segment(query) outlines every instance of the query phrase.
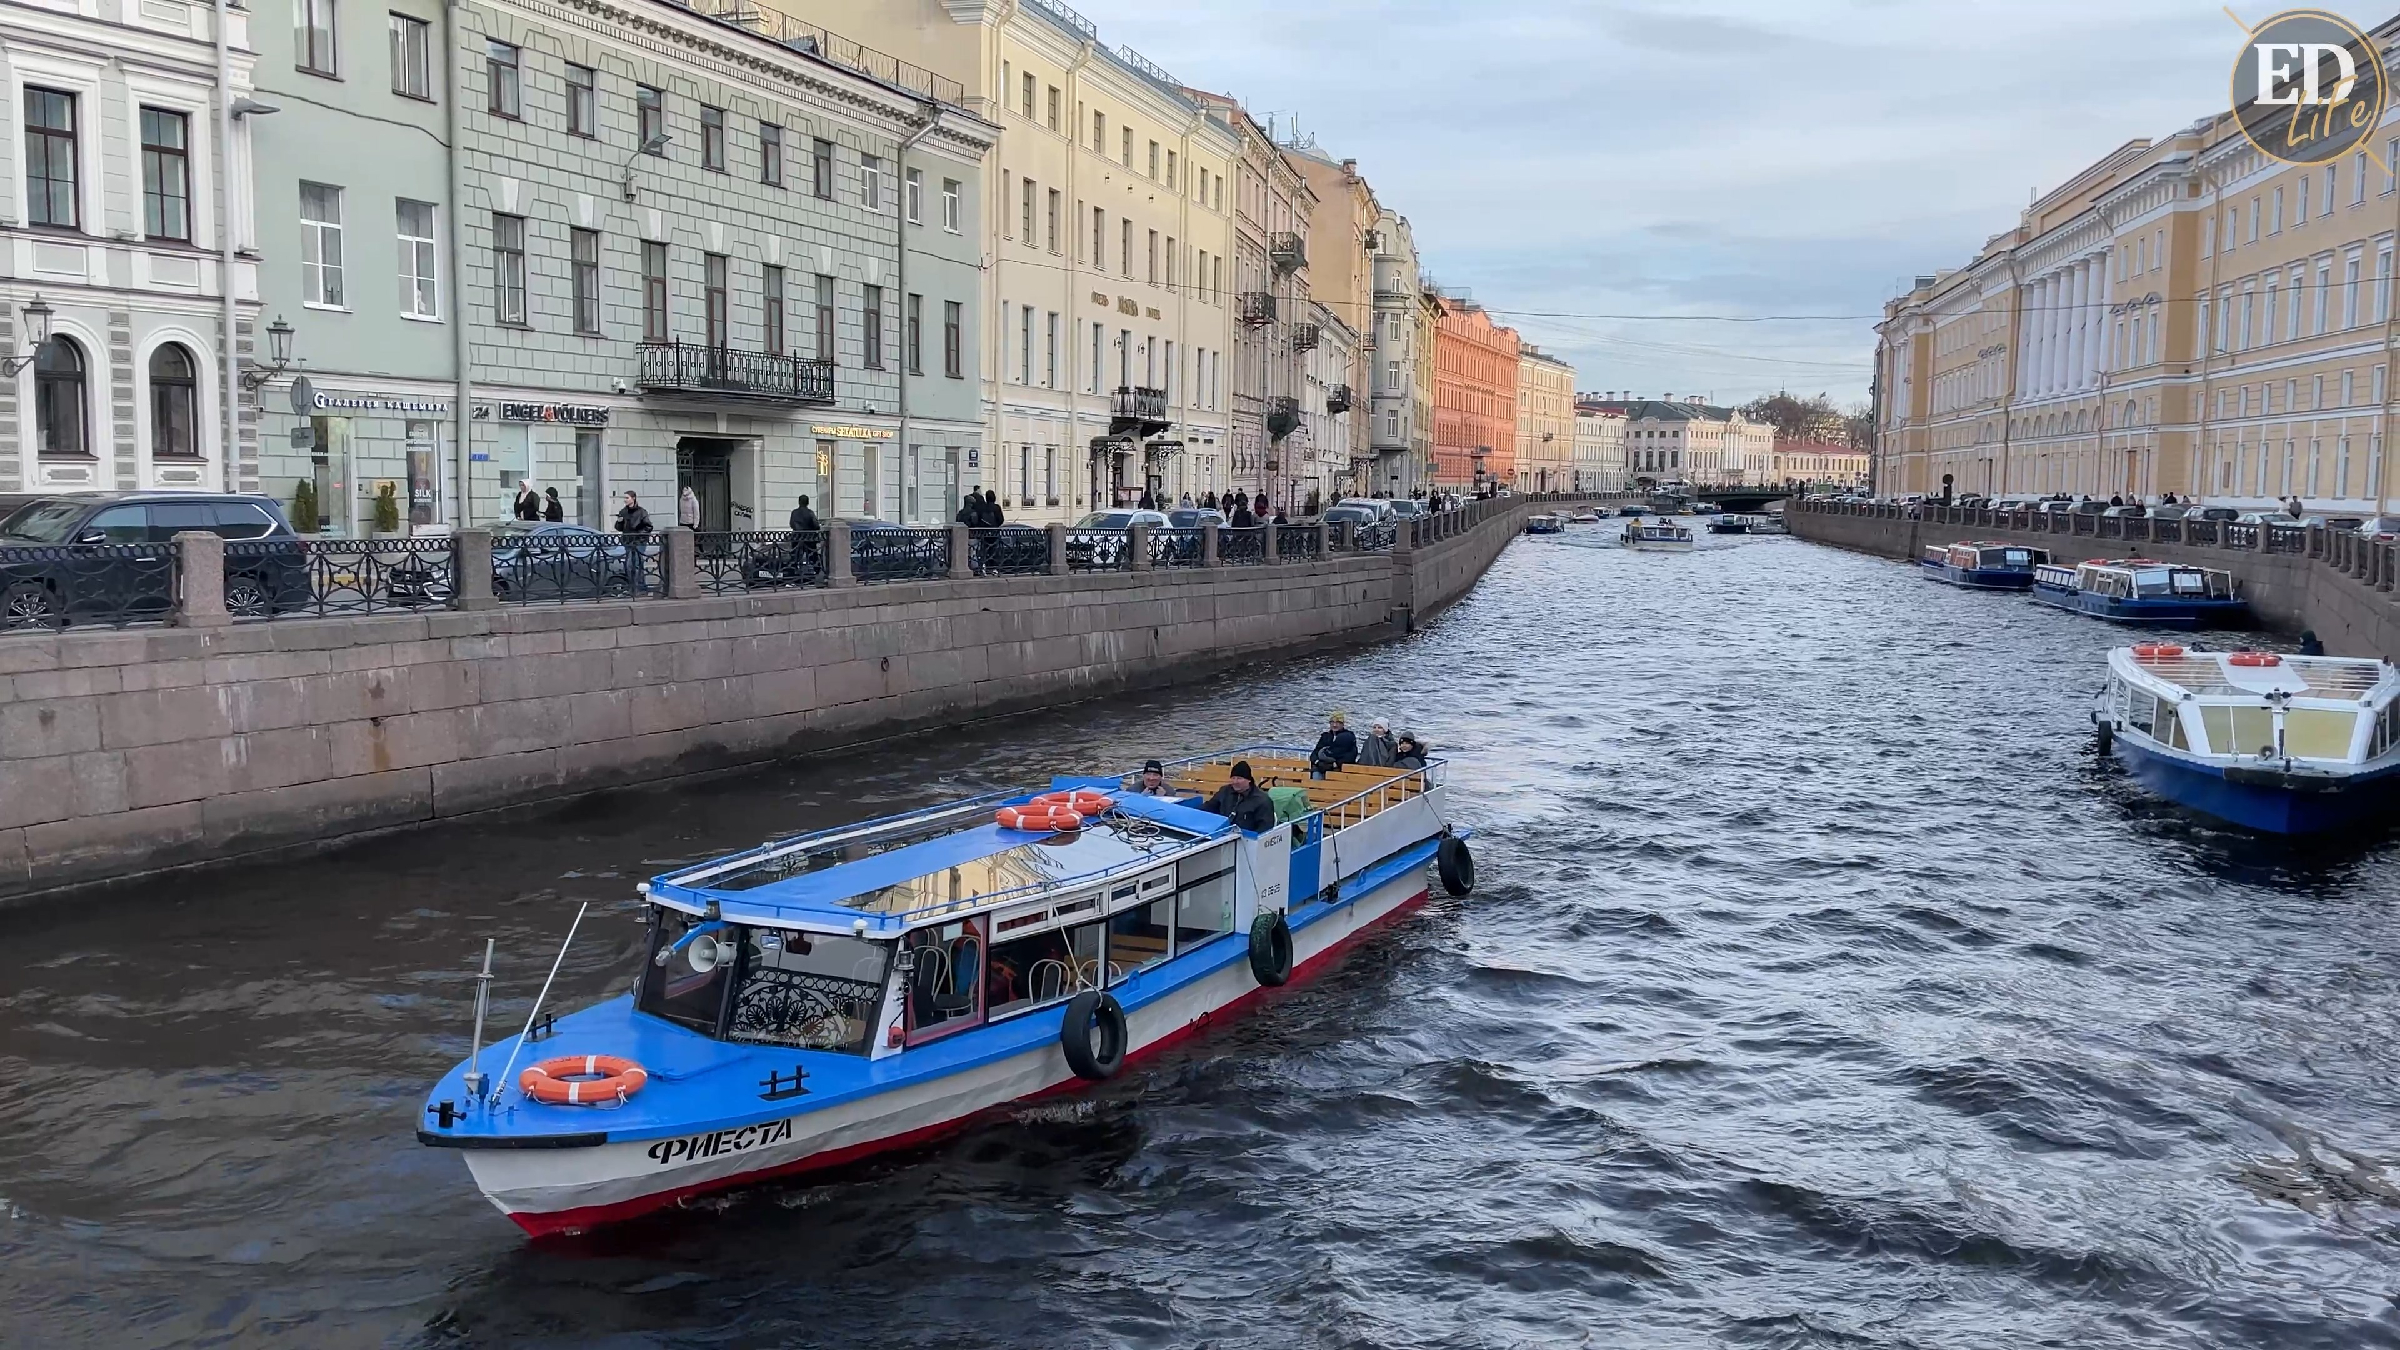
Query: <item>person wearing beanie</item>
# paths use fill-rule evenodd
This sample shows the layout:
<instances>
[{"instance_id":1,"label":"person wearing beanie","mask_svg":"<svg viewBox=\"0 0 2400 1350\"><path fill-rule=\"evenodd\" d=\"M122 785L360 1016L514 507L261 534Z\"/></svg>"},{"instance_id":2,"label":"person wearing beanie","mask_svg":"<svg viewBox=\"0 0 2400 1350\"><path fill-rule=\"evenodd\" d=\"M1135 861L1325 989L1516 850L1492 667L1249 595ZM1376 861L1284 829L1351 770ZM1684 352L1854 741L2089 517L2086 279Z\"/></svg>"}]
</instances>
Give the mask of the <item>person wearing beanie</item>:
<instances>
[{"instance_id":1,"label":"person wearing beanie","mask_svg":"<svg viewBox=\"0 0 2400 1350\"><path fill-rule=\"evenodd\" d=\"M1165 780L1162 761L1154 758L1146 761L1139 776L1138 783L1131 789L1135 795L1168 798L1183 796Z\"/></svg>"},{"instance_id":2,"label":"person wearing beanie","mask_svg":"<svg viewBox=\"0 0 2400 1350\"><path fill-rule=\"evenodd\" d=\"M1243 830L1260 834L1276 825L1275 811L1269 796L1257 788L1248 760L1241 760L1232 764L1228 783L1216 791L1204 804L1204 809L1226 817Z\"/></svg>"}]
</instances>

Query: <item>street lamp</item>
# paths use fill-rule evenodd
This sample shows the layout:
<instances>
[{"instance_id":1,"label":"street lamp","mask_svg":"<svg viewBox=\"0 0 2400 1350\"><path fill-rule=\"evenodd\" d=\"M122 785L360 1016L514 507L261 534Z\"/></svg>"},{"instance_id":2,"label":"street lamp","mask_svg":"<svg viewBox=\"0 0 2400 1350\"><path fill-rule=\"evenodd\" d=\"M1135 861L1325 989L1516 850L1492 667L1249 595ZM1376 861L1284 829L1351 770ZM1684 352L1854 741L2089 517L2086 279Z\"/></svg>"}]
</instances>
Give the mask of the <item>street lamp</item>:
<instances>
[{"instance_id":1,"label":"street lamp","mask_svg":"<svg viewBox=\"0 0 2400 1350\"><path fill-rule=\"evenodd\" d=\"M38 296L23 306L21 310L30 344L24 355L0 357L0 376L13 378L38 356L40 350L50 339L53 310Z\"/></svg>"},{"instance_id":2,"label":"street lamp","mask_svg":"<svg viewBox=\"0 0 2400 1350\"><path fill-rule=\"evenodd\" d=\"M255 391L284 371L290 364L294 329L279 315L267 326L271 364L242 371L241 382L246 390Z\"/></svg>"}]
</instances>

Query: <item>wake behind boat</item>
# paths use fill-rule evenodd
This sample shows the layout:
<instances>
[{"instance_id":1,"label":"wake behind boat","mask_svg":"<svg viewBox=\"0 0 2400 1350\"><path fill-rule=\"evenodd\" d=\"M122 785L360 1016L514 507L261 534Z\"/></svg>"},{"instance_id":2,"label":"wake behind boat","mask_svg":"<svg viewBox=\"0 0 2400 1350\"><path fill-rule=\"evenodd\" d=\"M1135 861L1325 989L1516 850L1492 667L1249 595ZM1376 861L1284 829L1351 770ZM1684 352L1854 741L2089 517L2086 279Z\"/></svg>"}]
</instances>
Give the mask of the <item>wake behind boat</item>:
<instances>
[{"instance_id":1,"label":"wake behind boat","mask_svg":"<svg viewBox=\"0 0 2400 1350\"><path fill-rule=\"evenodd\" d=\"M2238 826L2278 834L2310 833L2344 826L2389 805L2400 779L2400 670L2373 659L2289 656L2261 651L2203 652L2172 644L2143 644L2110 652L2108 681L2093 715L2103 751L2113 751L2140 783L2164 798Z\"/></svg>"},{"instance_id":2,"label":"wake behind boat","mask_svg":"<svg viewBox=\"0 0 2400 1350\"><path fill-rule=\"evenodd\" d=\"M1473 887L1473 859L1448 822L1441 761L1416 770L1347 766L1312 780L1305 751L1267 747L1173 764L1164 796L1127 795L1116 778L1054 778L1051 793L987 796L781 841L660 876L641 887L649 936L636 991L557 1019L552 1032L482 1049L480 998L475 1051L434 1085L418 1124L422 1144L459 1149L484 1195L530 1234L576 1231L765 1177L822 1168L952 1131L986 1110L1113 1076L1127 1061L1201 1029L1427 898L1429 864L1454 896ZM1276 821L1255 834L1198 807L1240 761L1279 792Z\"/></svg>"}]
</instances>

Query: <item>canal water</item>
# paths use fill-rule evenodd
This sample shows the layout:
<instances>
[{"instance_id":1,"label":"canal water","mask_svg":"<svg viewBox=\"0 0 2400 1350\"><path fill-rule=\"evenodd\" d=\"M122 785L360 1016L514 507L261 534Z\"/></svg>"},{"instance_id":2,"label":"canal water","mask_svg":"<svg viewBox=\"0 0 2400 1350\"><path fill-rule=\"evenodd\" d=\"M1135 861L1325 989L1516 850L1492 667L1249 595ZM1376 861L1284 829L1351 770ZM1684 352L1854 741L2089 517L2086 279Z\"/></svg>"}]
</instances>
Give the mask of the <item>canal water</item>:
<instances>
[{"instance_id":1,"label":"canal water","mask_svg":"<svg viewBox=\"0 0 2400 1350\"><path fill-rule=\"evenodd\" d=\"M360 845L334 854L11 912L0 975L0 1345L47 1346L541 1347L2322 1346L2400 1345L2400 1025L2400 847L2390 833L2291 850L2179 818L2094 760L2083 710L2112 631L2023 600L1932 587L1901 566L1786 539L1716 540L1682 557L1596 546L1607 526L1516 543L1469 598L1410 639L1355 652L1258 664L1201 686L1066 708L746 775ZM1480 891L1430 908L1253 1016L1091 1092L835 1178L763 1188L573 1243L532 1245L473 1192L457 1156L412 1141L423 1085L465 1050L475 956L498 939L500 1012L521 1018L579 900L596 906L559 982L570 1005L622 989L637 962L636 878L759 839L1050 773L1312 731L1332 708L1414 729L1450 758L1457 815L1479 826Z\"/></svg>"}]
</instances>

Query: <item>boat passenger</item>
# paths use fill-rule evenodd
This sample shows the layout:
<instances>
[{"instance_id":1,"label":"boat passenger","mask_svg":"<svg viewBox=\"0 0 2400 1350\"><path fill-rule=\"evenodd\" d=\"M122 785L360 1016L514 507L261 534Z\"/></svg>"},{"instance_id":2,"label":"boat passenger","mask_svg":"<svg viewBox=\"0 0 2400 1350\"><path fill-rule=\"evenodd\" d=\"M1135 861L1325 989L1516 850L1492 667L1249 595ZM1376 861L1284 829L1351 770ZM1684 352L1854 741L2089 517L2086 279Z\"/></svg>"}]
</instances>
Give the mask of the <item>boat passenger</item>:
<instances>
[{"instance_id":1,"label":"boat passenger","mask_svg":"<svg viewBox=\"0 0 2400 1350\"><path fill-rule=\"evenodd\" d=\"M1204 805L1204 809L1228 818L1237 826L1252 833L1259 833L1273 828L1276 822L1274 807L1267 794L1257 789L1248 760L1241 760L1231 766L1228 783L1216 791Z\"/></svg>"},{"instance_id":2,"label":"boat passenger","mask_svg":"<svg viewBox=\"0 0 2400 1350\"><path fill-rule=\"evenodd\" d=\"M1153 758L1145 761L1138 783L1132 790L1137 795L1153 797L1174 797L1182 795L1166 781L1161 760Z\"/></svg>"},{"instance_id":3,"label":"boat passenger","mask_svg":"<svg viewBox=\"0 0 2400 1350\"><path fill-rule=\"evenodd\" d=\"M2313 630L2303 630L2299 638L2297 654L2301 656L2324 656L2326 652L2323 644Z\"/></svg>"},{"instance_id":4,"label":"boat passenger","mask_svg":"<svg viewBox=\"0 0 2400 1350\"><path fill-rule=\"evenodd\" d=\"M1364 766L1375 767L1391 767L1395 759L1395 742L1386 722L1379 719L1371 724L1370 734L1359 742L1359 763Z\"/></svg>"},{"instance_id":5,"label":"boat passenger","mask_svg":"<svg viewBox=\"0 0 2400 1350\"><path fill-rule=\"evenodd\" d=\"M1395 748L1394 767L1406 770L1420 770L1425 768L1427 750L1411 733L1401 732Z\"/></svg>"},{"instance_id":6,"label":"boat passenger","mask_svg":"<svg viewBox=\"0 0 2400 1350\"><path fill-rule=\"evenodd\" d=\"M1346 726L1346 716L1336 711L1329 716L1327 729L1321 734L1309 757L1312 776L1322 778L1327 773L1358 761L1358 748L1355 736Z\"/></svg>"}]
</instances>

